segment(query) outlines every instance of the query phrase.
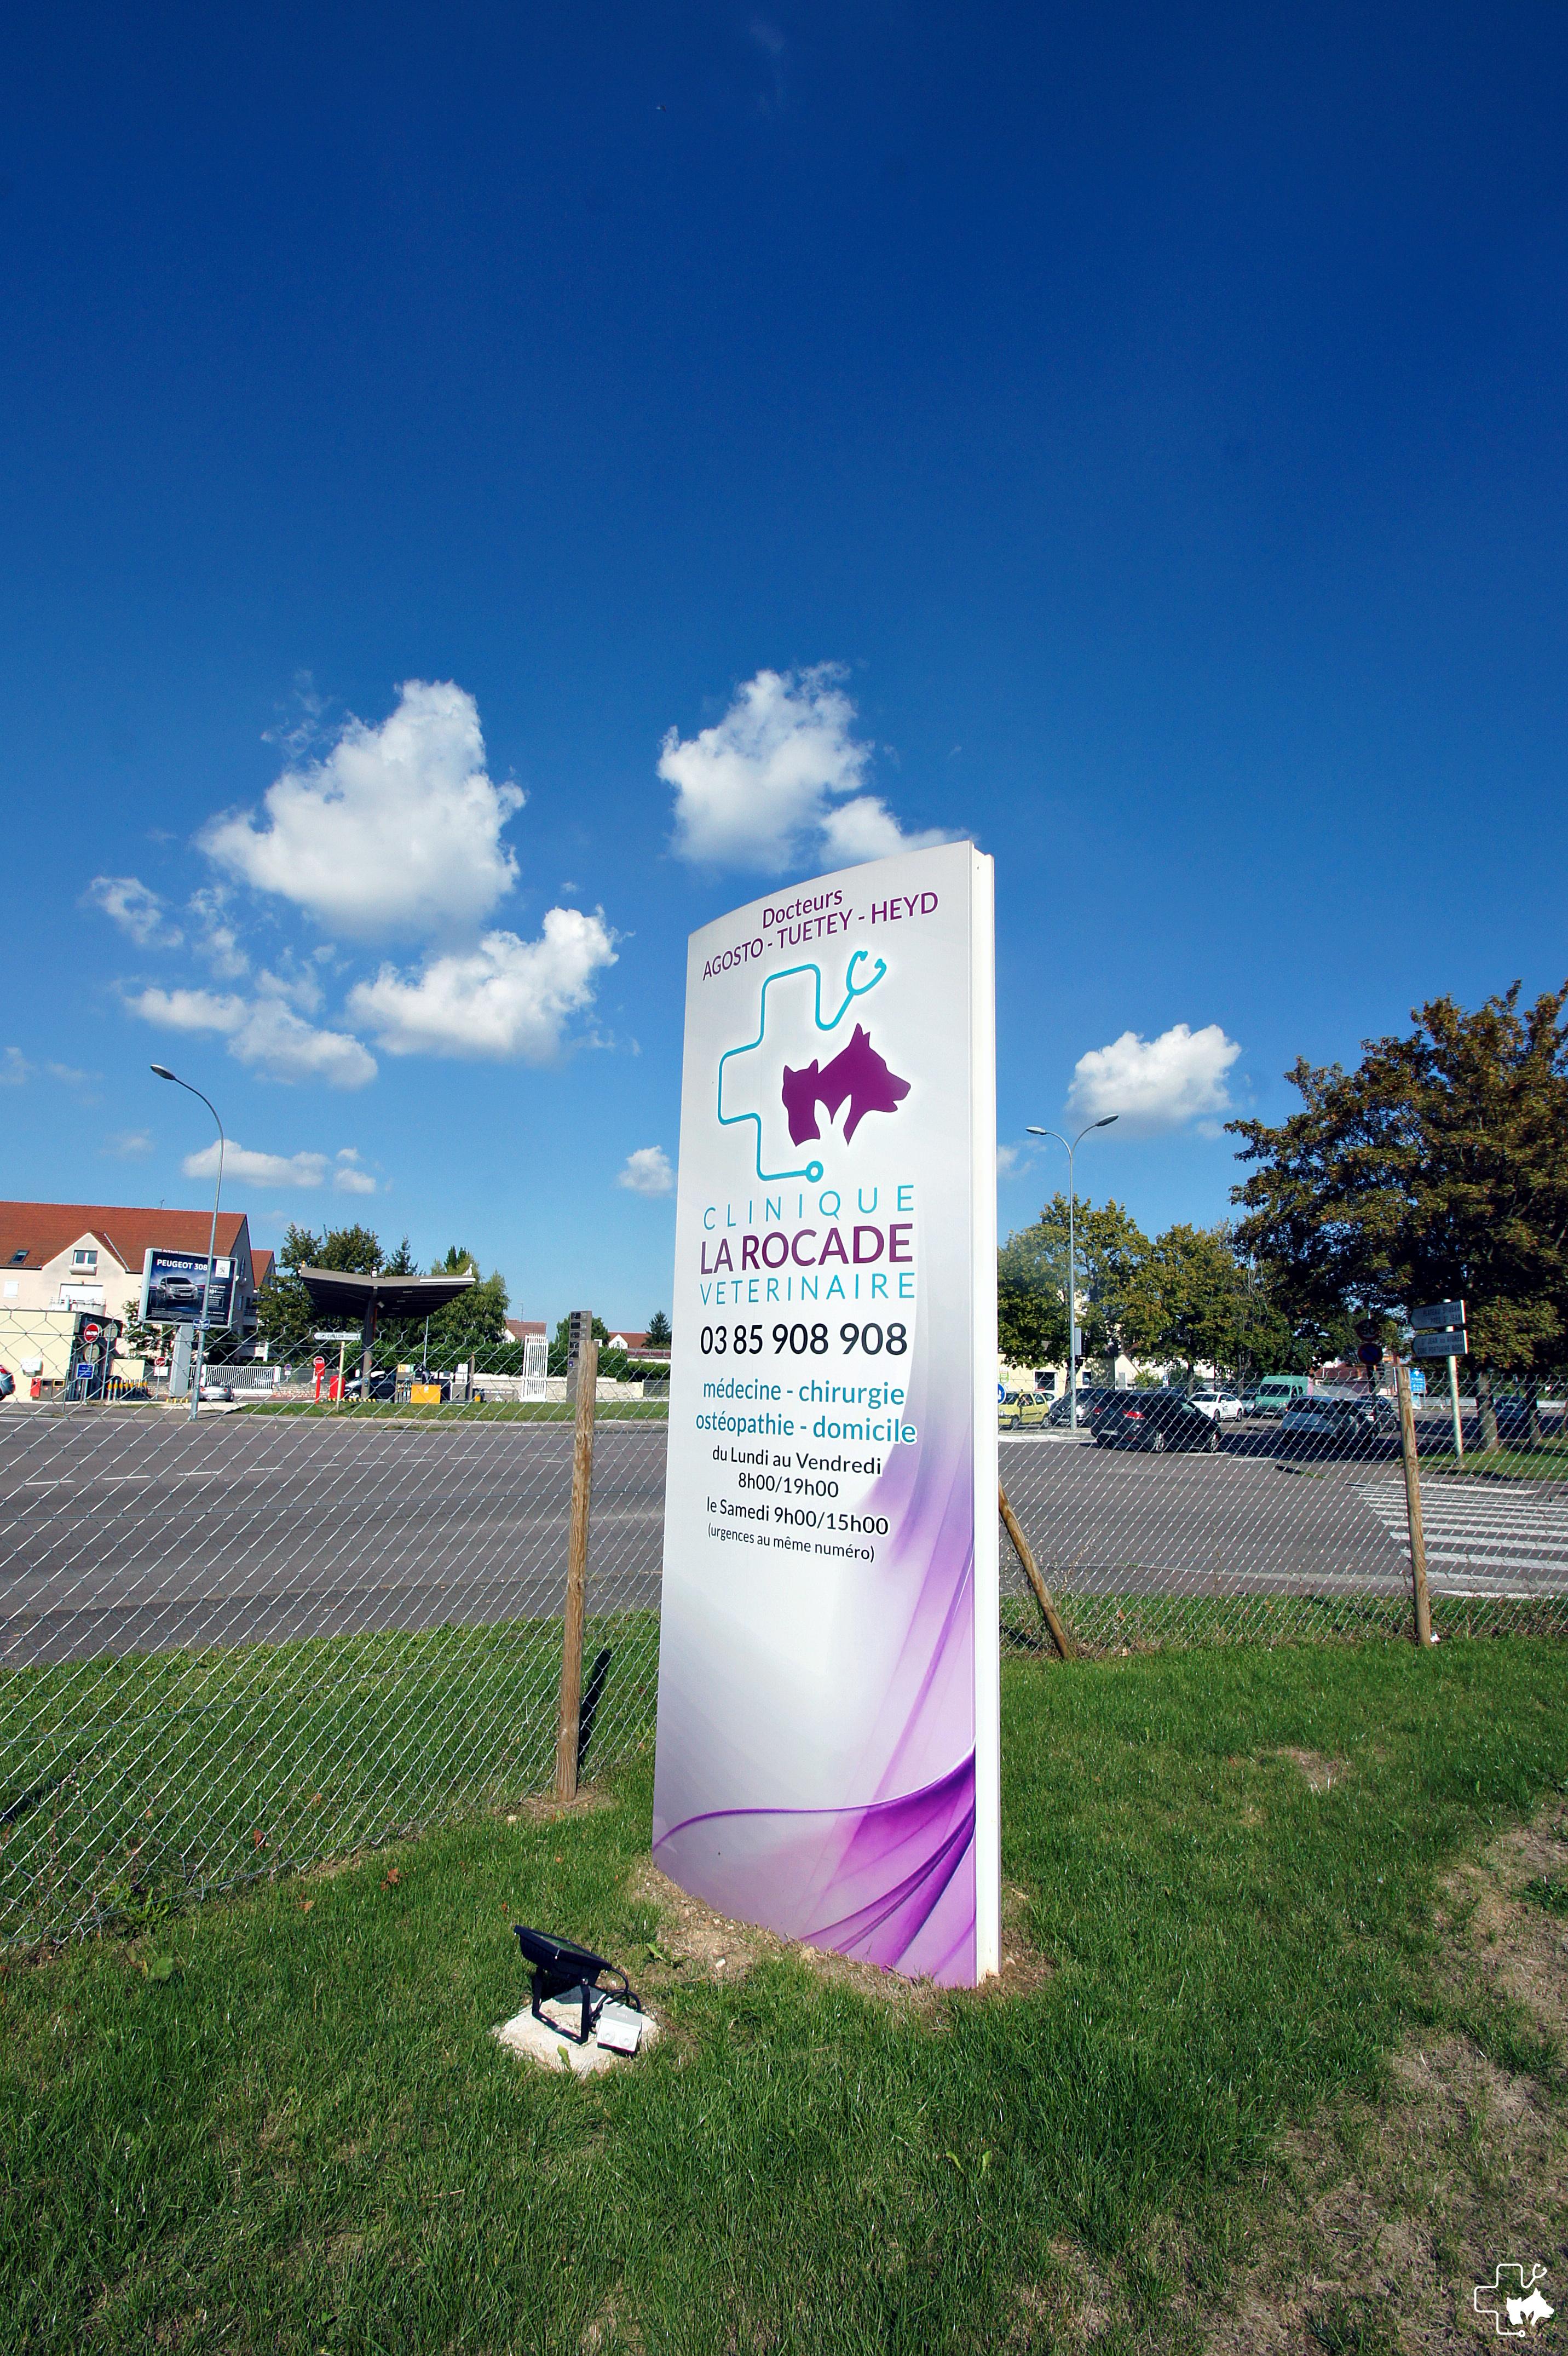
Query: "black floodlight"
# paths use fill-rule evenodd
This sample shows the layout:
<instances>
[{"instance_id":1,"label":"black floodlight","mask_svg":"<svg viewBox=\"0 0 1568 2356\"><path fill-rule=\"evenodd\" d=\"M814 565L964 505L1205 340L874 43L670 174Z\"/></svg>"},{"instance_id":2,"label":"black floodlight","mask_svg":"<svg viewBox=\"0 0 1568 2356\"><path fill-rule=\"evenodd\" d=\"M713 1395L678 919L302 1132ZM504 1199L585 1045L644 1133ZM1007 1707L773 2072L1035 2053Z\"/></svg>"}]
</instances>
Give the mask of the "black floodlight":
<instances>
[{"instance_id":1,"label":"black floodlight","mask_svg":"<svg viewBox=\"0 0 1568 2356\"><path fill-rule=\"evenodd\" d=\"M643 2010L639 2000L631 1990L624 1973L608 1960L574 1943L520 1925L513 1925L524 1959L533 1969L531 2013L541 2019L541 2003L557 1998L581 1997L581 2033L563 2029L559 2032L585 2046L589 2040L595 2019L605 2000L612 1998L635 2011ZM598 1985L601 1975L608 1973L620 1983L619 1988L603 1988Z\"/></svg>"}]
</instances>

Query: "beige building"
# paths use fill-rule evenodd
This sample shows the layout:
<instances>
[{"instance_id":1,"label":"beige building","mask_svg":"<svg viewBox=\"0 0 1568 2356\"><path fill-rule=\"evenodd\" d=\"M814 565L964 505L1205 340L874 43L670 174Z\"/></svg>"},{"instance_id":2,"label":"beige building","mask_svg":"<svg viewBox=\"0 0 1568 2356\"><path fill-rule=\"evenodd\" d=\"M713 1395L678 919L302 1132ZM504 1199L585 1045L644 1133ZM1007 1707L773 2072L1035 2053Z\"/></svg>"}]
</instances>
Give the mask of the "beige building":
<instances>
[{"instance_id":1,"label":"beige building","mask_svg":"<svg viewBox=\"0 0 1568 2356\"><path fill-rule=\"evenodd\" d=\"M14 1376L22 1397L34 1378L51 1385L66 1378L77 1315L84 1311L123 1321L138 1312L147 1248L206 1255L211 1228L211 1211L119 1206L0 1202L0 1361ZM247 1215L225 1212L218 1219L217 1252L235 1263L234 1323L237 1331L254 1331L256 1297L271 1273L272 1254L251 1251ZM115 1369L132 1380L144 1378L144 1362L122 1352Z\"/></svg>"}]
</instances>

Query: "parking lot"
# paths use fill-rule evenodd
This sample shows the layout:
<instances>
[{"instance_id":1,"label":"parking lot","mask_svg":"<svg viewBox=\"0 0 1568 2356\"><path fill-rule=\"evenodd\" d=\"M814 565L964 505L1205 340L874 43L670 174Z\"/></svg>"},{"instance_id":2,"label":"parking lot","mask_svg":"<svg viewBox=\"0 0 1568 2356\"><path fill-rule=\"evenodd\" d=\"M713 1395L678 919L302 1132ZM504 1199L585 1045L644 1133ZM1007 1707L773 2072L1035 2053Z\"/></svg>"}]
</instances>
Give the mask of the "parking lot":
<instances>
[{"instance_id":1,"label":"parking lot","mask_svg":"<svg viewBox=\"0 0 1568 2356\"><path fill-rule=\"evenodd\" d=\"M186 1646L553 1617L563 1601L572 1437L568 1426L456 1421L425 1425L228 1415L189 1422L160 1412L18 1414L0 1423L0 1659L9 1665ZM1396 1451L1380 1441L1370 1455L1332 1458L1288 1448L1276 1425L1226 1427L1221 1455L1113 1453L1058 1432L1003 1436L1001 1477L1045 1572L1067 1592L1201 1595L1394 1591L1408 1581L1403 1483ZM1481 1479L1431 1479L1426 1485L1430 1574L1439 1594L1533 1597L1568 1592L1568 1494ZM666 1427L604 1420L596 1437L590 1606L599 1612L657 1605Z\"/></svg>"}]
</instances>

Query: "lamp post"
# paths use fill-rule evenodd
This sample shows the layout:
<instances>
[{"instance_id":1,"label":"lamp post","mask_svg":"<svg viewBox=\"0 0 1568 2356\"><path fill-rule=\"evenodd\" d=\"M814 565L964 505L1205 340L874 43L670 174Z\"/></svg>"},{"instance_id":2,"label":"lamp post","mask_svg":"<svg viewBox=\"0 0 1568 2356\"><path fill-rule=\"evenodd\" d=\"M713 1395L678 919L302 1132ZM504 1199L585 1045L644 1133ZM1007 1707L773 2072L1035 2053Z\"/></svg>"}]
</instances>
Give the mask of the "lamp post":
<instances>
[{"instance_id":1,"label":"lamp post","mask_svg":"<svg viewBox=\"0 0 1568 2356\"><path fill-rule=\"evenodd\" d=\"M177 1085L199 1098L212 1114L219 1132L219 1152L207 1270L192 1376L190 1418L194 1419L198 1412L205 1342L215 1269L217 1220L219 1214L226 1140L221 1121L215 1108L203 1093L163 1066L153 1063L151 1071L161 1079Z\"/></svg>"},{"instance_id":2,"label":"lamp post","mask_svg":"<svg viewBox=\"0 0 1568 2356\"><path fill-rule=\"evenodd\" d=\"M1069 1227L1067 1279L1069 1415L1070 1429L1075 1433L1078 1427L1077 1401L1076 1345L1078 1336L1075 1286L1075 1200L1074 1159L1077 1145L1092 1131L1111 1126L1120 1116L1111 1115L1085 1126L1071 1142L1062 1133L1027 1124L1027 1133L1040 1137L1052 1137L1064 1145L1069 1160Z\"/></svg>"}]
</instances>

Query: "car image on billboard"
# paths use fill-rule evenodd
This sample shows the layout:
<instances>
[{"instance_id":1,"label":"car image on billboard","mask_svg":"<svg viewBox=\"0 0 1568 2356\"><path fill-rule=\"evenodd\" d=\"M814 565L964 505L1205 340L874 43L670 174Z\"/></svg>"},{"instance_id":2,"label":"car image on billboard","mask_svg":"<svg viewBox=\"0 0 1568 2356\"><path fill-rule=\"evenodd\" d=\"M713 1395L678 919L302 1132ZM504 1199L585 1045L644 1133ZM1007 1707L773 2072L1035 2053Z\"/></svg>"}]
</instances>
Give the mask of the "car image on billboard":
<instances>
[{"instance_id":1,"label":"car image on billboard","mask_svg":"<svg viewBox=\"0 0 1568 2356\"><path fill-rule=\"evenodd\" d=\"M229 1323L235 1267L229 1258L219 1258L214 1260L211 1301L205 1317L202 1305L207 1290L208 1262L206 1254L179 1253L149 1248L145 1253L140 1317L145 1323L205 1324L209 1331Z\"/></svg>"}]
</instances>

